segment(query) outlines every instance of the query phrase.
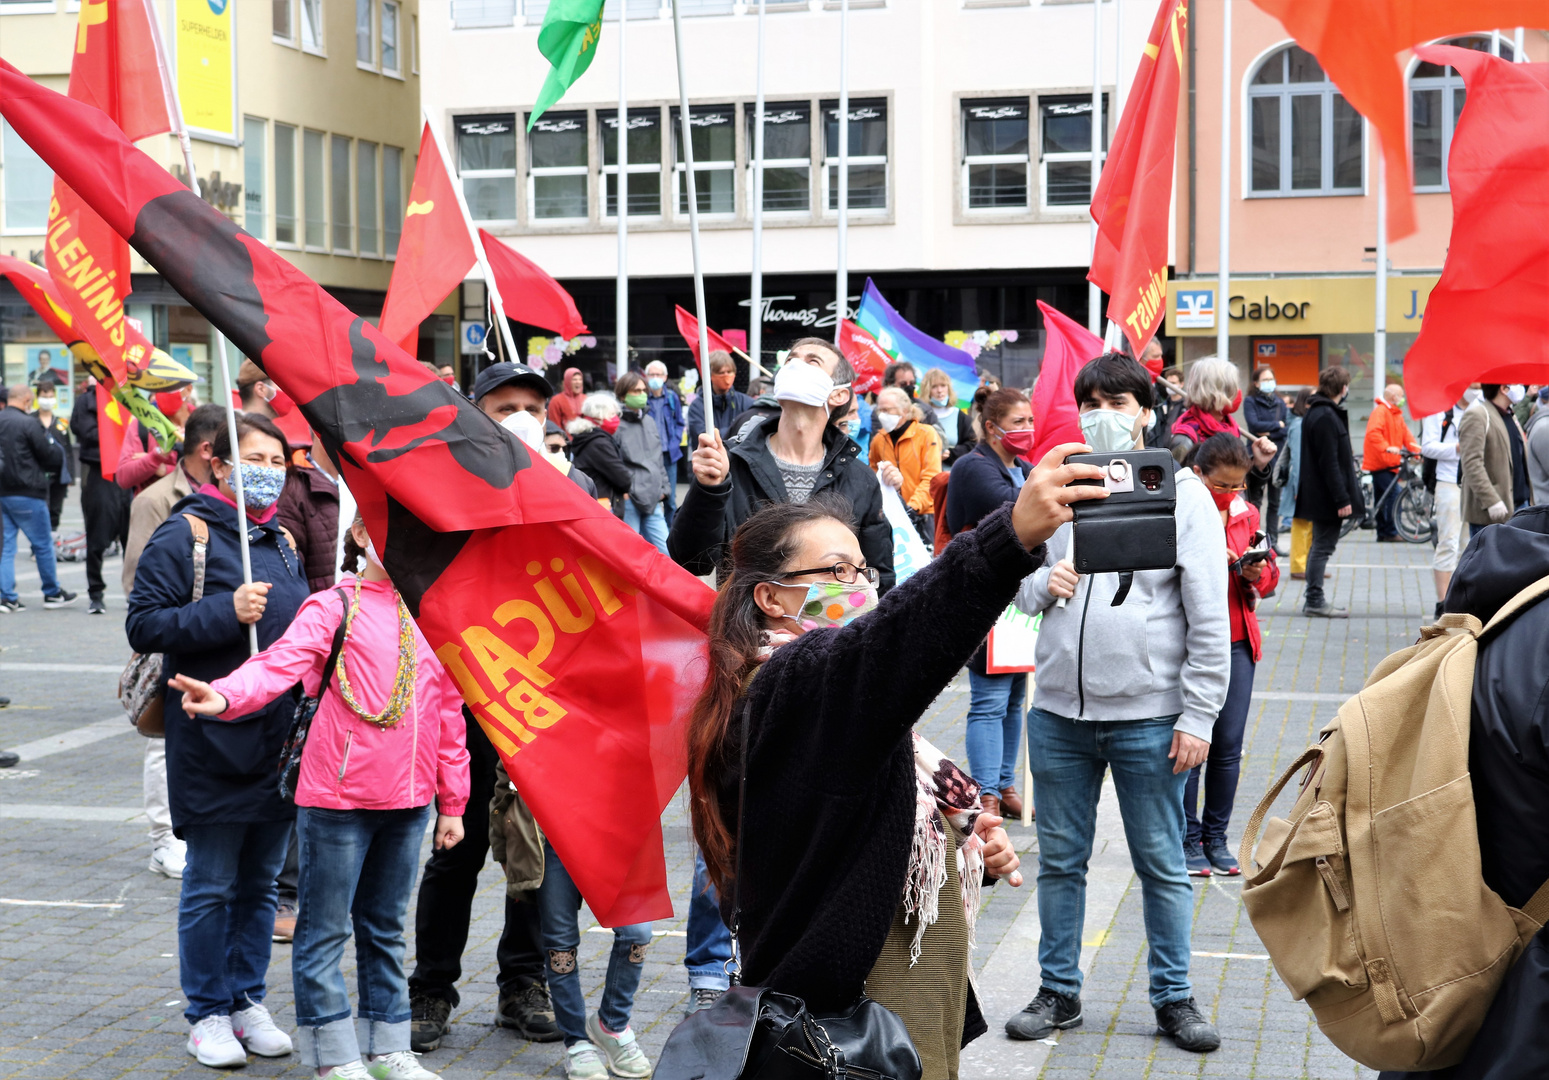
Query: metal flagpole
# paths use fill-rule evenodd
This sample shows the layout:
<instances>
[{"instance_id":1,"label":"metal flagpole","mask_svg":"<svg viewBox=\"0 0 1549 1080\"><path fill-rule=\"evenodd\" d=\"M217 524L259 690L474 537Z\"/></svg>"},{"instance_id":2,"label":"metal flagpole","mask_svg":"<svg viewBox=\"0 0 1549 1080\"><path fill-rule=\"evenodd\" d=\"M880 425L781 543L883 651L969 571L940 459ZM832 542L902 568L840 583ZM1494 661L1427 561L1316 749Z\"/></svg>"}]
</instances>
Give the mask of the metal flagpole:
<instances>
[{"instance_id":1,"label":"metal flagpole","mask_svg":"<svg viewBox=\"0 0 1549 1080\"><path fill-rule=\"evenodd\" d=\"M1092 61L1093 67L1091 105L1092 114L1091 129L1089 202L1095 200L1101 164L1102 129L1101 88L1101 37L1102 31L1101 0L1093 0L1094 15L1092 49ZM1094 334L1098 334L1102 325L1101 290L1095 282L1089 282L1089 297L1088 328ZM1095 218L1091 218L1089 208L1089 257L1094 256L1098 230Z\"/></svg>"},{"instance_id":2,"label":"metal flagpole","mask_svg":"<svg viewBox=\"0 0 1549 1080\"><path fill-rule=\"evenodd\" d=\"M236 499L240 527L238 532L244 584L251 585L253 581L244 488L239 465L240 461L239 440L225 336L216 328L218 360L232 458L230 480ZM168 61L158 16L152 0L145 0L145 7L170 122L180 147L190 188L197 195L199 191L191 143L183 118L181 107ZM256 654L259 650L256 623L248 623L249 654Z\"/></svg>"},{"instance_id":3,"label":"metal flagpole","mask_svg":"<svg viewBox=\"0 0 1549 1080\"><path fill-rule=\"evenodd\" d=\"M840 34L839 91L837 133L839 148L837 195L836 317L834 327L834 341L839 339L840 322L847 316L847 220L849 185L848 162L849 153L848 138L848 52L847 45L849 0L840 0Z\"/></svg>"},{"instance_id":4,"label":"metal flagpole","mask_svg":"<svg viewBox=\"0 0 1549 1080\"><path fill-rule=\"evenodd\" d=\"M686 91L684 55L681 32L679 0L672 0L672 13L680 104L680 135L684 161L686 191L689 214L694 287L698 327L700 371L706 433L716 432L713 414L713 389L710 378L708 332L700 247L697 199L688 97Z\"/></svg>"},{"instance_id":5,"label":"metal flagpole","mask_svg":"<svg viewBox=\"0 0 1549 1080\"><path fill-rule=\"evenodd\" d=\"M617 154L617 273L616 296L617 346L616 377L622 377L628 367L628 291L627 246L627 166L628 162L627 141L626 47L627 0L617 0L619 11L618 41L619 45Z\"/></svg>"},{"instance_id":6,"label":"metal flagpole","mask_svg":"<svg viewBox=\"0 0 1549 1080\"><path fill-rule=\"evenodd\" d=\"M1387 235L1387 195L1385 181L1385 164L1379 152L1377 159L1377 230L1376 251L1374 352L1373 361L1373 385L1374 402L1382 400L1386 379L1387 340L1386 335L1388 278Z\"/></svg>"},{"instance_id":7,"label":"metal flagpole","mask_svg":"<svg viewBox=\"0 0 1549 1080\"><path fill-rule=\"evenodd\" d=\"M756 85L753 180L752 185L752 258L750 288L749 352L754 375L761 369L762 327L762 232L765 133L765 109L764 86L765 60L765 0L758 0L757 42L756 49Z\"/></svg>"},{"instance_id":8,"label":"metal flagpole","mask_svg":"<svg viewBox=\"0 0 1549 1080\"><path fill-rule=\"evenodd\" d=\"M1230 293L1230 222L1231 134L1233 85L1231 59L1232 35L1232 0L1223 0L1221 114L1219 188L1219 245L1218 260L1219 276L1215 310L1217 333L1217 356L1229 360L1229 323L1228 300Z\"/></svg>"}]
</instances>

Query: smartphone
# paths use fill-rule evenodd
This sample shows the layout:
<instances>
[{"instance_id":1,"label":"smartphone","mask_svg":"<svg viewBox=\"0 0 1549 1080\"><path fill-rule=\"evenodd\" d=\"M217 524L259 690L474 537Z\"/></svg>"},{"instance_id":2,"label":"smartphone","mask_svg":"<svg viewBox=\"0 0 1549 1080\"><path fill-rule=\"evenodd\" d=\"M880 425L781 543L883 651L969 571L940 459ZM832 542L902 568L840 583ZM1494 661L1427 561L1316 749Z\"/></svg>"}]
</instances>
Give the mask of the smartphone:
<instances>
[{"instance_id":1,"label":"smartphone","mask_svg":"<svg viewBox=\"0 0 1549 1080\"><path fill-rule=\"evenodd\" d=\"M1102 479L1074 481L1078 484L1101 485L1110 492L1106 499L1072 503L1073 514L1071 560L1079 574L1173 569L1177 560L1175 461L1168 449L1140 450L1079 454L1066 458L1067 463L1094 464L1102 470Z\"/></svg>"}]
</instances>

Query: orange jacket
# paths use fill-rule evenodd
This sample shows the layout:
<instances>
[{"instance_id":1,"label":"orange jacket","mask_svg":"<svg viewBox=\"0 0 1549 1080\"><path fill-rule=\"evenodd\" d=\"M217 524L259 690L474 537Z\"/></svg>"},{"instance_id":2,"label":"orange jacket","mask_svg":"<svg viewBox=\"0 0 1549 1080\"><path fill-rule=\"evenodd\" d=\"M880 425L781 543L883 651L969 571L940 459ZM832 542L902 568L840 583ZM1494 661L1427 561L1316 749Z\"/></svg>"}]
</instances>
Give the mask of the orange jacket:
<instances>
[{"instance_id":1,"label":"orange jacket","mask_svg":"<svg viewBox=\"0 0 1549 1080\"><path fill-rule=\"evenodd\" d=\"M1402 464L1400 455L1387 451L1389 447L1407 448L1414 453L1420 453L1420 446L1404 420L1402 410L1393 408L1385 401L1378 402L1368 420L1364 438L1362 468L1369 472L1398 468Z\"/></svg>"},{"instance_id":2,"label":"orange jacket","mask_svg":"<svg viewBox=\"0 0 1549 1080\"><path fill-rule=\"evenodd\" d=\"M874 473L882 461L888 461L898 467L903 477L903 486L900 495L907 505L922 515L935 513L930 488L932 479L941 471L942 451L940 438L932 425L915 420L910 423L896 443L890 433L879 431L873 437L870 448L869 461Z\"/></svg>"}]
</instances>

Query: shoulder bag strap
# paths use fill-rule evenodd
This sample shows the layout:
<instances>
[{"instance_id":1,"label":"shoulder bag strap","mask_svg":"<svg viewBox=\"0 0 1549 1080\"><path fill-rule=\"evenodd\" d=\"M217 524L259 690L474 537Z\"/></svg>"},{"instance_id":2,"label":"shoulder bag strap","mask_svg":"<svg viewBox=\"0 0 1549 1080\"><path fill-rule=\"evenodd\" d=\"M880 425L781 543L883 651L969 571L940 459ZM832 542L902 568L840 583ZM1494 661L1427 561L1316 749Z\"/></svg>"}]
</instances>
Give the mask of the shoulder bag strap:
<instances>
[{"instance_id":1,"label":"shoulder bag strap","mask_svg":"<svg viewBox=\"0 0 1549 1080\"><path fill-rule=\"evenodd\" d=\"M738 799L738 817L735 844L732 917L728 929L732 940L734 971L727 971L733 986L741 982L742 965L740 942L740 905L747 768L747 750L750 726L744 687L744 700L740 701L738 707L742 710Z\"/></svg>"},{"instance_id":2,"label":"shoulder bag strap","mask_svg":"<svg viewBox=\"0 0 1549 1080\"><path fill-rule=\"evenodd\" d=\"M333 591L340 596L342 607L341 618L333 636L331 650L324 667L318 697L321 698L331 684L342 649L348 620L349 599L342 588L335 588Z\"/></svg>"},{"instance_id":3,"label":"shoulder bag strap","mask_svg":"<svg viewBox=\"0 0 1549 1080\"><path fill-rule=\"evenodd\" d=\"M196 515L185 513L182 515L190 526L193 542L192 550L194 571L194 579L191 600L196 601L200 600L204 591L209 537L207 523Z\"/></svg>"}]
</instances>

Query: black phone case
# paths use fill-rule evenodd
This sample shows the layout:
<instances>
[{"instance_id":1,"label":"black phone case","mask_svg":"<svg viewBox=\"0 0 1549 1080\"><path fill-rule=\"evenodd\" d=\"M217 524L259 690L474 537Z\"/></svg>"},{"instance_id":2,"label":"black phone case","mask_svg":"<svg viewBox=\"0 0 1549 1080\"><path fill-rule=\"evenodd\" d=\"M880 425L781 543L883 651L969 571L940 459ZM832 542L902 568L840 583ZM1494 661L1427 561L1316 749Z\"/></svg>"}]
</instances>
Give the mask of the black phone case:
<instances>
[{"instance_id":1,"label":"black phone case","mask_svg":"<svg viewBox=\"0 0 1549 1080\"><path fill-rule=\"evenodd\" d=\"M1172 569L1176 564L1176 462L1169 451L1160 449L1071 455L1066 462L1098 465L1106 470L1118 459L1127 463L1132 490L1115 490L1112 481L1085 480L1076 483L1108 486L1111 492L1106 499L1072 504L1074 516L1071 560L1079 574ZM1156 481L1154 491L1141 481L1147 475Z\"/></svg>"}]
</instances>

